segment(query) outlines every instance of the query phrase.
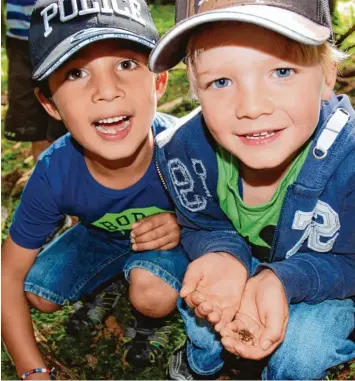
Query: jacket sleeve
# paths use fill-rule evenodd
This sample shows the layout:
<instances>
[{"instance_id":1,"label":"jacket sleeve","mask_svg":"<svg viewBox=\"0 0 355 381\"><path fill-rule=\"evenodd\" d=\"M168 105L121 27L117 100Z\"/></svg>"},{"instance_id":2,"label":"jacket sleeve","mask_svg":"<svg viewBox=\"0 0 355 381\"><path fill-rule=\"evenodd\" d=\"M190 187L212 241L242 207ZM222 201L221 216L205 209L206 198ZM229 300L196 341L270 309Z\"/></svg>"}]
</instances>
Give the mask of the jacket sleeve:
<instances>
[{"instance_id":1,"label":"jacket sleeve","mask_svg":"<svg viewBox=\"0 0 355 381\"><path fill-rule=\"evenodd\" d=\"M271 269L278 276L284 287L288 301L292 303L304 302L311 303L318 303L328 299L343 299L355 296L355 189L347 197L344 205L342 242L346 244L339 250L326 253L317 253L313 252L305 253L297 253L291 257L285 260L268 264L261 264L257 267L256 272L257 273L266 268Z\"/></svg>"},{"instance_id":2,"label":"jacket sleeve","mask_svg":"<svg viewBox=\"0 0 355 381\"><path fill-rule=\"evenodd\" d=\"M186 219L177 210L177 214L179 223L182 227L181 242L190 259L193 260L197 259L205 254L213 252L225 252L232 255L242 263L243 263L247 270L248 274L250 274L252 256L250 247L247 243L235 230L231 225L230 227L226 226L223 228L210 230L192 227L190 222L185 224Z\"/></svg>"},{"instance_id":3,"label":"jacket sleeve","mask_svg":"<svg viewBox=\"0 0 355 381\"><path fill-rule=\"evenodd\" d=\"M262 264L257 267L256 273L266 268L271 269L278 276L284 287L287 299L290 303L308 302L306 303L318 303L328 299L344 299L355 295L355 254L351 255L338 255L331 253L326 254L308 253L297 254L286 260L269 264Z\"/></svg>"}]
</instances>

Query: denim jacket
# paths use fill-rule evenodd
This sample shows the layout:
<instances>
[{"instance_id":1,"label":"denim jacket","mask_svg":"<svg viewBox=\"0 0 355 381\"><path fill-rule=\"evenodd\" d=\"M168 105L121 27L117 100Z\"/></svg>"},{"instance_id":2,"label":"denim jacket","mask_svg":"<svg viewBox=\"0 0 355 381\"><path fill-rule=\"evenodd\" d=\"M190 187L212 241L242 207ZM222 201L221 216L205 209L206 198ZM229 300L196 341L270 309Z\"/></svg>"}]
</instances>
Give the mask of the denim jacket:
<instances>
[{"instance_id":1,"label":"denim jacket","mask_svg":"<svg viewBox=\"0 0 355 381\"><path fill-rule=\"evenodd\" d=\"M351 105L347 96L334 96L321 109L318 125L314 134L312 146L296 181L288 187L275 232L268 262L260 263L256 273L266 268L270 269L278 276L284 287L288 301L292 303L302 302L317 303L327 299L344 298L355 296L355 112ZM205 124L200 109L197 109L169 129L164 131L157 136L157 163L164 182L175 204L178 221L182 227L182 244L192 260L210 252L227 252L235 256L250 271L252 254L250 246L238 233L220 207L217 192L218 174L215 142Z\"/></svg>"}]
</instances>

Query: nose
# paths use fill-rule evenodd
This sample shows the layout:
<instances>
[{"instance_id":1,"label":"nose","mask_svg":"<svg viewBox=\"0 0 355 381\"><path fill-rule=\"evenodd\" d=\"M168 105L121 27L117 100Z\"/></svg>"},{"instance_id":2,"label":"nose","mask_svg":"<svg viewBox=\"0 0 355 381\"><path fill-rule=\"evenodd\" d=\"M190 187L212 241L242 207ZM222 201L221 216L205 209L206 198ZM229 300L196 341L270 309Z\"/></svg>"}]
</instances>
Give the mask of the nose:
<instances>
[{"instance_id":1,"label":"nose","mask_svg":"<svg viewBox=\"0 0 355 381\"><path fill-rule=\"evenodd\" d=\"M259 82L253 81L247 81L238 85L238 101L236 107L236 114L239 119L245 118L254 119L264 115L272 114L274 110L274 106L271 93L268 91L267 87Z\"/></svg>"},{"instance_id":2,"label":"nose","mask_svg":"<svg viewBox=\"0 0 355 381\"><path fill-rule=\"evenodd\" d=\"M93 89L94 87L93 96L93 102L95 103L104 101L107 102L111 102L118 98L125 98L125 92L122 84L117 75L106 70L104 70L99 73L96 73L93 79Z\"/></svg>"}]
</instances>

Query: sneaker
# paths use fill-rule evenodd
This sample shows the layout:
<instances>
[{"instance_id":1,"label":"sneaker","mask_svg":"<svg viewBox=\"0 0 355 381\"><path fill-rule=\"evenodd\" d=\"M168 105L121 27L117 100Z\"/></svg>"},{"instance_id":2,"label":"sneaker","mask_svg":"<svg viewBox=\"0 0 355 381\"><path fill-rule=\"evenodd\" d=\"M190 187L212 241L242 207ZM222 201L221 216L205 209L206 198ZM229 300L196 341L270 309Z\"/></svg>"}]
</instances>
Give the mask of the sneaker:
<instances>
[{"instance_id":1,"label":"sneaker","mask_svg":"<svg viewBox=\"0 0 355 381\"><path fill-rule=\"evenodd\" d=\"M159 362L169 342L169 336L171 333L171 328L168 324L157 328L137 327L137 319L132 315L129 325L125 330L123 340L123 356L128 363L137 367L145 367Z\"/></svg>"},{"instance_id":2,"label":"sneaker","mask_svg":"<svg viewBox=\"0 0 355 381\"><path fill-rule=\"evenodd\" d=\"M125 280L118 280L108 286L95 296L94 300L88 301L84 301L84 299L73 304L74 312L69 318L67 324L67 333L74 335L84 331L94 336L98 331L94 328L100 324L109 316L110 312L114 309L122 295L125 294L127 288Z\"/></svg>"},{"instance_id":3,"label":"sneaker","mask_svg":"<svg viewBox=\"0 0 355 381\"><path fill-rule=\"evenodd\" d=\"M198 374L192 371L189 365L186 352L186 340L183 344L176 348L170 358L167 373L167 379L170 380L216 380L220 374L220 371L212 375L204 376Z\"/></svg>"},{"instance_id":4,"label":"sneaker","mask_svg":"<svg viewBox=\"0 0 355 381\"><path fill-rule=\"evenodd\" d=\"M169 361L168 369L167 374L167 380L193 380L197 378L194 372L190 369L187 358L186 349L186 341L184 344L176 349L173 353Z\"/></svg>"},{"instance_id":5,"label":"sneaker","mask_svg":"<svg viewBox=\"0 0 355 381\"><path fill-rule=\"evenodd\" d=\"M87 313L90 307L92 309L92 304L87 301L80 300L76 302L71 306L74 308L74 312L70 315L66 324L66 329L67 333L71 335L75 335L80 332L87 328L90 330L89 322L87 322ZM85 329L84 326L88 326Z\"/></svg>"}]
</instances>

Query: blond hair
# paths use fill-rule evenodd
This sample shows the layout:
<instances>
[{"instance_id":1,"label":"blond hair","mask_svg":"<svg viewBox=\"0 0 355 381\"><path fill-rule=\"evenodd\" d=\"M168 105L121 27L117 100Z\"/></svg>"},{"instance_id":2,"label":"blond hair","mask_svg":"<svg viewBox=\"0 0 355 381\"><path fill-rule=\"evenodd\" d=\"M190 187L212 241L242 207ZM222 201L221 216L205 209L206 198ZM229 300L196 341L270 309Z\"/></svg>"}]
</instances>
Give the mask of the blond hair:
<instances>
[{"instance_id":1,"label":"blond hair","mask_svg":"<svg viewBox=\"0 0 355 381\"><path fill-rule=\"evenodd\" d=\"M348 55L340 50L334 45L328 42L325 43L319 46L305 45L285 37L287 43L284 45L285 49L285 56L308 66L319 62L326 77L335 64L337 66L347 59ZM232 22L222 22L213 24L211 28L205 29L201 29L190 38L187 48L185 62L187 65L187 74L190 84L190 89L192 94L196 99L196 78L197 76L196 69L198 57L204 50L201 41L204 34L210 35L212 30L231 23ZM226 40L226 45L229 43ZM235 21L234 24L238 24Z\"/></svg>"}]
</instances>

